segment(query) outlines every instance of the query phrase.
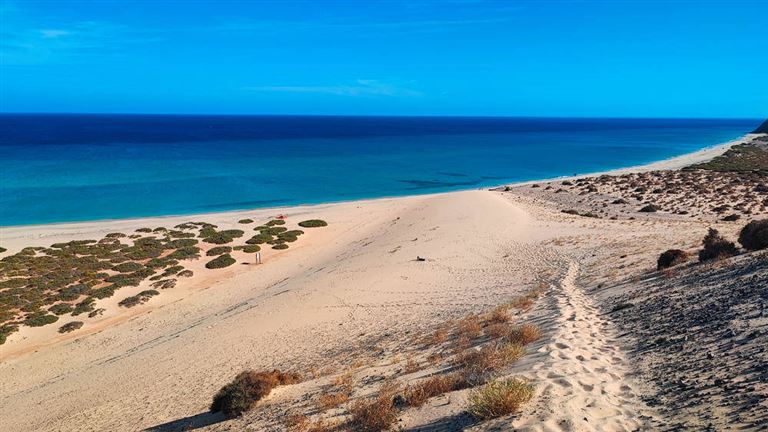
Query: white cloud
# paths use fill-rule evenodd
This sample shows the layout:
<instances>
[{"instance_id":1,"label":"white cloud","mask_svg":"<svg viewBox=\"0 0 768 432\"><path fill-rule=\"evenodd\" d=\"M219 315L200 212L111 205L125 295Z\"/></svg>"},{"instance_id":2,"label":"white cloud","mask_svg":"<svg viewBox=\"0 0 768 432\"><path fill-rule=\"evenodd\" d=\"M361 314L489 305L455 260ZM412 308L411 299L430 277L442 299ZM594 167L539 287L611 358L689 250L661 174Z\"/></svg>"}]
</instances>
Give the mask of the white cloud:
<instances>
[{"instance_id":1,"label":"white cloud","mask_svg":"<svg viewBox=\"0 0 768 432\"><path fill-rule=\"evenodd\" d=\"M244 87L243 90L254 92L270 92L293 93L320 94L324 94L346 96L360 96L365 95L388 96L421 96L420 92L399 87L376 80L364 79L357 79L354 84L344 85L323 86L319 85L286 85L254 86Z\"/></svg>"}]
</instances>

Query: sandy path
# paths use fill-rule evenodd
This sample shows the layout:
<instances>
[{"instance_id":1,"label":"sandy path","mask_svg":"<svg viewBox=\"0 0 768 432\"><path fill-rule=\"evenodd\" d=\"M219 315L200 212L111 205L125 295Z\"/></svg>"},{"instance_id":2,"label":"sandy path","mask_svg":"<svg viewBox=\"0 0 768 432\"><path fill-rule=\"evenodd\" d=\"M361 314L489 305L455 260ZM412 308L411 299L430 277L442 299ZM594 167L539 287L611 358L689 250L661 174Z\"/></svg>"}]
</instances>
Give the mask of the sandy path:
<instances>
[{"instance_id":1,"label":"sandy path","mask_svg":"<svg viewBox=\"0 0 768 432\"><path fill-rule=\"evenodd\" d=\"M534 364L532 376L537 385L540 396L534 414L523 417L518 425L518 430L535 431L628 431L648 428L648 418L655 414L638 398L637 388L631 376L626 357L613 339L612 325L602 318L592 301L575 283L580 270L578 264L571 262L560 284L550 295L555 307L552 323L554 334L550 342L538 351L545 356L545 361Z\"/></svg>"}]
</instances>

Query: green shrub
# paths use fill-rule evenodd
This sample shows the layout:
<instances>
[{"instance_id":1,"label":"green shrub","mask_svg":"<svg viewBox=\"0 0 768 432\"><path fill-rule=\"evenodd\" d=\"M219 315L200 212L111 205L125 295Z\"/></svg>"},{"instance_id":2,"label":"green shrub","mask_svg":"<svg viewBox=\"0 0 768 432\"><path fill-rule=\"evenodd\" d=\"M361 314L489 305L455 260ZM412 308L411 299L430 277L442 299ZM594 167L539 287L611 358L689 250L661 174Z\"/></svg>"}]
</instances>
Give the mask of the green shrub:
<instances>
[{"instance_id":1,"label":"green shrub","mask_svg":"<svg viewBox=\"0 0 768 432\"><path fill-rule=\"evenodd\" d=\"M167 258L178 260L194 259L199 258L200 248L192 246L193 247L186 247L178 249L167 256Z\"/></svg>"},{"instance_id":2,"label":"green shrub","mask_svg":"<svg viewBox=\"0 0 768 432\"><path fill-rule=\"evenodd\" d=\"M44 312L37 312L26 317L24 321L23 321L25 325L32 327L38 327L47 325L55 322L60 318L56 317L58 316L45 314Z\"/></svg>"},{"instance_id":3,"label":"green shrub","mask_svg":"<svg viewBox=\"0 0 768 432\"><path fill-rule=\"evenodd\" d=\"M54 305L48 309L51 312L56 315L63 315L69 313L71 313L74 309L72 305L67 303L60 303Z\"/></svg>"},{"instance_id":4,"label":"green shrub","mask_svg":"<svg viewBox=\"0 0 768 432\"><path fill-rule=\"evenodd\" d=\"M287 231L287 228L283 227L269 227L260 231L261 234L272 235L277 235L279 234Z\"/></svg>"},{"instance_id":5,"label":"green shrub","mask_svg":"<svg viewBox=\"0 0 768 432\"><path fill-rule=\"evenodd\" d=\"M90 289L87 285L83 284L75 285L63 288L59 291L58 298L64 301L71 301L76 300L82 295L87 293Z\"/></svg>"},{"instance_id":6,"label":"green shrub","mask_svg":"<svg viewBox=\"0 0 768 432\"><path fill-rule=\"evenodd\" d=\"M106 310L107 309L101 308L91 311L88 315L88 317L91 318L102 315Z\"/></svg>"},{"instance_id":7,"label":"green shrub","mask_svg":"<svg viewBox=\"0 0 768 432\"><path fill-rule=\"evenodd\" d=\"M313 220L308 220L300 222L299 223L298 225L305 228L323 227L327 226L327 222L317 219L311 219Z\"/></svg>"},{"instance_id":8,"label":"green shrub","mask_svg":"<svg viewBox=\"0 0 768 432\"><path fill-rule=\"evenodd\" d=\"M111 297L115 292L116 286L113 284L107 286L92 290L90 294L93 297L97 299L102 299ZM135 284L138 285L138 282Z\"/></svg>"},{"instance_id":9,"label":"green shrub","mask_svg":"<svg viewBox=\"0 0 768 432\"><path fill-rule=\"evenodd\" d=\"M223 254L205 264L205 267L209 269L217 269L227 267L235 263L237 261L228 254Z\"/></svg>"},{"instance_id":10,"label":"green shrub","mask_svg":"<svg viewBox=\"0 0 768 432\"><path fill-rule=\"evenodd\" d=\"M242 219L238 221L238 223L243 224L249 224L255 222L251 219L245 218L247 219Z\"/></svg>"},{"instance_id":11,"label":"green shrub","mask_svg":"<svg viewBox=\"0 0 768 432\"><path fill-rule=\"evenodd\" d=\"M243 246L242 251L245 253L254 253L259 252L261 248L260 247L259 245L248 245L244 247Z\"/></svg>"},{"instance_id":12,"label":"green shrub","mask_svg":"<svg viewBox=\"0 0 768 432\"><path fill-rule=\"evenodd\" d=\"M210 412L221 412L229 417L236 417L253 408L258 401L268 395L275 386L293 384L300 381L300 375L289 373L285 373L275 370L270 372L245 371L237 375L234 380L220 389L214 397L210 408Z\"/></svg>"},{"instance_id":13,"label":"green shrub","mask_svg":"<svg viewBox=\"0 0 768 432\"><path fill-rule=\"evenodd\" d=\"M273 246L272 245L272 249L281 250L288 249L289 247L290 246L284 243L280 243L282 244L277 244Z\"/></svg>"},{"instance_id":14,"label":"green shrub","mask_svg":"<svg viewBox=\"0 0 768 432\"><path fill-rule=\"evenodd\" d=\"M192 277L193 275L193 271L191 270L183 270L176 275L179 277Z\"/></svg>"},{"instance_id":15,"label":"green shrub","mask_svg":"<svg viewBox=\"0 0 768 432\"><path fill-rule=\"evenodd\" d=\"M215 232L208 236L204 237L203 241L208 243L217 244L224 244L232 242L236 238L242 237L244 235L244 231L240 230L223 230L225 231Z\"/></svg>"},{"instance_id":16,"label":"green shrub","mask_svg":"<svg viewBox=\"0 0 768 432\"><path fill-rule=\"evenodd\" d=\"M63 325L58 330L59 333L68 333L79 329L83 326L83 322L78 321L74 321Z\"/></svg>"},{"instance_id":17,"label":"green shrub","mask_svg":"<svg viewBox=\"0 0 768 432\"><path fill-rule=\"evenodd\" d=\"M141 264L136 262L128 261L130 262L125 262L117 265L113 267L113 270L122 273L127 273L132 272L143 269L145 267Z\"/></svg>"},{"instance_id":18,"label":"green shrub","mask_svg":"<svg viewBox=\"0 0 768 432\"><path fill-rule=\"evenodd\" d=\"M278 219L274 219L269 221L265 224L268 228L269 227L280 225L284 225L286 224L285 220Z\"/></svg>"},{"instance_id":19,"label":"green shrub","mask_svg":"<svg viewBox=\"0 0 768 432\"><path fill-rule=\"evenodd\" d=\"M255 244L263 244L273 240L273 236L272 236L268 234L261 233L256 235L255 235L245 242L245 243L250 245Z\"/></svg>"},{"instance_id":20,"label":"green shrub","mask_svg":"<svg viewBox=\"0 0 768 432\"><path fill-rule=\"evenodd\" d=\"M7 339L7 335L8 336L17 331L18 331L18 326L14 324L5 324L0 326L0 345L4 344Z\"/></svg>"},{"instance_id":21,"label":"green shrub","mask_svg":"<svg viewBox=\"0 0 768 432\"><path fill-rule=\"evenodd\" d=\"M135 232L142 233L151 233L152 231L152 229L150 228L140 228L136 230L135 231Z\"/></svg>"},{"instance_id":22,"label":"green shrub","mask_svg":"<svg viewBox=\"0 0 768 432\"><path fill-rule=\"evenodd\" d=\"M94 311L95 298L91 297L88 297L76 305L72 313L72 316L76 316L85 313Z\"/></svg>"},{"instance_id":23,"label":"green shrub","mask_svg":"<svg viewBox=\"0 0 768 432\"><path fill-rule=\"evenodd\" d=\"M120 306L126 307L128 308L144 303L154 296L159 295L159 292L155 290L146 290L136 294L138 295L128 297L122 300L117 304Z\"/></svg>"},{"instance_id":24,"label":"green shrub","mask_svg":"<svg viewBox=\"0 0 768 432\"><path fill-rule=\"evenodd\" d=\"M226 253L230 253L232 251L232 247L226 246L219 246L217 247L212 248L205 254L208 256L214 256L221 255Z\"/></svg>"}]
</instances>

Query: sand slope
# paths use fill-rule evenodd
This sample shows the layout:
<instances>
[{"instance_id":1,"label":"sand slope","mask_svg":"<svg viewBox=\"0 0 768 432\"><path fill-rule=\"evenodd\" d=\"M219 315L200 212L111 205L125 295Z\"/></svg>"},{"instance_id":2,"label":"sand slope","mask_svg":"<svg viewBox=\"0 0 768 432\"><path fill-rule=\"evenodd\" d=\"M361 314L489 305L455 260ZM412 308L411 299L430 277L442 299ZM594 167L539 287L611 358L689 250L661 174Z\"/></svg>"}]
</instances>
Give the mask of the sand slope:
<instances>
[{"instance_id":1,"label":"sand slope","mask_svg":"<svg viewBox=\"0 0 768 432\"><path fill-rule=\"evenodd\" d=\"M72 430L138 430L206 412L212 393L243 368L301 368L329 363L329 354L353 350L362 339L397 328L414 328L440 321L447 316L490 307L505 300L521 286L514 281L532 279L541 263L524 248L530 218L526 212L493 193L476 191L459 193L334 205L317 208L313 215L327 220L331 226L269 264L223 275L221 279L170 304L93 334L14 358L0 364L0 403L3 407L0 429L17 431ZM427 258L425 262L414 261L418 254Z\"/></svg>"}]
</instances>

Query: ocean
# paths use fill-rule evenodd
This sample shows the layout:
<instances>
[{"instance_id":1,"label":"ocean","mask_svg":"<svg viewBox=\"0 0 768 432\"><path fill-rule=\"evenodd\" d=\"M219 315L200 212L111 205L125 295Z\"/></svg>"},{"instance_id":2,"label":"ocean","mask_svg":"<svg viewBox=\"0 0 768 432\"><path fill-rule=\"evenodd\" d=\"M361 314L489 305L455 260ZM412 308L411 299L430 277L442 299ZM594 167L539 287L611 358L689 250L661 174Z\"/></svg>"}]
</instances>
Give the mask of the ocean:
<instances>
[{"instance_id":1,"label":"ocean","mask_svg":"<svg viewBox=\"0 0 768 432\"><path fill-rule=\"evenodd\" d=\"M591 172L641 164L680 155L737 138L761 124L758 119L587 119L563 118L391 117L307 116L249 116L1 114L0 123L0 226L189 214L429 193L486 187L507 183Z\"/></svg>"}]
</instances>

